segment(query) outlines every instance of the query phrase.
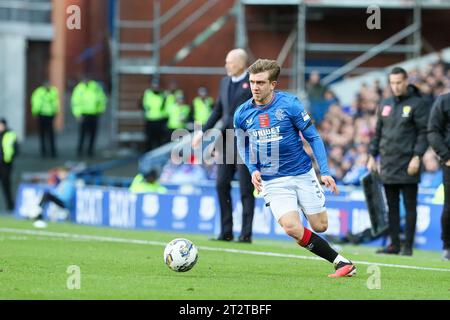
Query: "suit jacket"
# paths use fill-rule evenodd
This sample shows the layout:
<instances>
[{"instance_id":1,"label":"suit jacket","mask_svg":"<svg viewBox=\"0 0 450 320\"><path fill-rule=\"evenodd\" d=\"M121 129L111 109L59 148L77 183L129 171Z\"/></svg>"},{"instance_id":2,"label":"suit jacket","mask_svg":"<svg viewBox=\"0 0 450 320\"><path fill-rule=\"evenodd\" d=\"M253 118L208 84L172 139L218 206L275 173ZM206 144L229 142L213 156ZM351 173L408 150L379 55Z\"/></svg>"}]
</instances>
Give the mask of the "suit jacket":
<instances>
[{"instance_id":1,"label":"suit jacket","mask_svg":"<svg viewBox=\"0 0 450 320\"><path fill-rule=\"evenodd\" d=\"M252 96L249 81L249 74L242 80L233 97L229 97L229 88L231 84L231 77L227 76L223 78L220 83L220 91L219 96L216 100L213 110L207 122L203 127L203 131L213 128L218 121L222 119L222 125L219 129L223 131L226 129L233 129L233 118L235 110L243 103L253 97Z\"/></svg>"}]
</instances>

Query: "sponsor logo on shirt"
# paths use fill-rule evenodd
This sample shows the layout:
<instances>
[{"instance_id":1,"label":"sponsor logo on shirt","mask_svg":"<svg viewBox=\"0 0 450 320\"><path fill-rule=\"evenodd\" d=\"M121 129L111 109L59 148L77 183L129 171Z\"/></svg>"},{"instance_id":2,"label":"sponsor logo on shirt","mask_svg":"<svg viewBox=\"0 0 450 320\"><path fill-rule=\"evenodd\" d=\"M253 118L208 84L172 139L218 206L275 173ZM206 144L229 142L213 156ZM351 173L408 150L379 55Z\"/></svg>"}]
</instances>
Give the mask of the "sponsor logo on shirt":
<instances>
[{"instance_id":1,"label":"sponsor logo on shirt","mask_svg":"<svg viewBox=\"0 0 450 320\"><path fill-rule=\"evenodd\" d=\"M248 125L252 125L253 123L253 118L249 118L251 119L246 119L246 124Z\"/></svg>"},{"instance_id":2,"label":"sponsor logo on shirt","mask_svg":"<svg viewBox=\"0 0 450 320\"><path fill-rule=\"evenodd\" d=\"M260 127L262 128L269 127L270 125L270 121L269 116L266 112L266 114L262 114L258 116L259 120Z\"/></svg>"},{"instance_id":3,"label":"sponsor logo on shirt","mask_svg":"<svg viewBox=\"0 0 450 320\"><path fill-rule=\"evenodd\" d=\"M280 134L280 125L275 127L265 129L253 130L249 131L249 134L255 138L256 138L256 143L261 144L261 143L265 143L277 141L282 139L282 137Z\"/></svg>"}]
</instances>

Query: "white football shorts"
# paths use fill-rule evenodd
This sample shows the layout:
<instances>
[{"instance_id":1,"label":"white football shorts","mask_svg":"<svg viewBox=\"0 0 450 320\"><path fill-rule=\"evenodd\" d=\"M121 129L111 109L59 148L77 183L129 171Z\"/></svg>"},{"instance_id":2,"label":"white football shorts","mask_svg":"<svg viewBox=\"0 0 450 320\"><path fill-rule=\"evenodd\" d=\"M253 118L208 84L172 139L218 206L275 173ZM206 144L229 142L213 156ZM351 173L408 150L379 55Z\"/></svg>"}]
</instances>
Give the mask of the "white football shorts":
<instances>
[{"instance_id":1,"label":"white football shorts","mask_svg":"<svg viewBox=\"0 0 450 320\"><path fill-rule=\"evenodd\" d=\"M277 178L262 182L263 186L262 194L266 203L270 206L273 215L277 221L285 214L292 211L299 211L300 208L306 215L316 214L326 210L325 205L325 197L323 189L320 184L313 168L310 171L304 174L296 176L289 176Z\"/></svg>"}]
</instances>

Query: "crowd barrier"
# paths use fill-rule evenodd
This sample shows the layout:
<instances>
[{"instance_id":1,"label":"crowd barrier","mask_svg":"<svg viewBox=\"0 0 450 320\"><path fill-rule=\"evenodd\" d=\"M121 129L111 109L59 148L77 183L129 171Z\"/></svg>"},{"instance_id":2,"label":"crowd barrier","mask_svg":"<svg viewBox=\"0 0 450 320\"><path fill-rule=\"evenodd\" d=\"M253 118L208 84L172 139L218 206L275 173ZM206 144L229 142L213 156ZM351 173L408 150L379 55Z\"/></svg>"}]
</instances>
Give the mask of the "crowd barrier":
<instances>
[{"instance_id":1,"label":"crowd barrier","mask_svg":"<svg viewBox=\"0 0 450 320\"><path fill-rule=\"evenodd\" d=\"M168 194L134 194L123 188L91 186L77 188L73 209L68 214L71 221L78 224L134 229L156 230L217 235L220 229L219 221L220 215L216 192L214 187L203 187L200 191L192 188L190 194L184 193L170 187ZM325 234L333 236L344 236L349 232L356 234L370 228L370 222L362 192L357 190L353 192L342 192L341 196L327 195L327 203L329 226ZM431 250L441 250L442 243L440 239L440 218L443 206L430 203L430 195L420 194L418 206L418 215L416 233L416 247ZM278 239L288 239L281 228L274 220L268 207L266 207L262 198L257 198L254 218L253 231L254 238L263 237ZM17 202L15 216L26 219L39 202L44 191L51 188L45 185L27 184L20 184L17 194ZM234 230L237 236L240 231L242 206L239 199L239 188L232 188L232 195L234 207ZM49 220L60 220L65 219L67 214L58 209L56 205L50 205L43 215Z\"/></svg>"}]
</instances>

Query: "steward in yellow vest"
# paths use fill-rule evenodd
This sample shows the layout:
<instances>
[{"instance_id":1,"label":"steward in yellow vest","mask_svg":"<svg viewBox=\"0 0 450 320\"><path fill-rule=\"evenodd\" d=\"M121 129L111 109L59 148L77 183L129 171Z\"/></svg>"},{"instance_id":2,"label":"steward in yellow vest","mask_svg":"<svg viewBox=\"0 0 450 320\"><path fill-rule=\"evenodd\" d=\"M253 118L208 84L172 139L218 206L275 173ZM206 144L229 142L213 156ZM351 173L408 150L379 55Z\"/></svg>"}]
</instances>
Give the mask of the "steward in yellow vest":
<instances>
[{"instance_id":1,"label":"steward in yellow vest","mask_svg":"<svg viewBox=\"0 0 450 320\"><path fill-rule=\"evenodd\" d=\"M12 131L8 130L7 123L5 119L0 119L0 180L4 194L4 197L6 201L6 207L8 211L12 211L14 208L14 203L11 190L11 180L12 166L14 158L17 152L17 139L16 134Z\"/></svg>"},{"instance_id":2,"label":"steward in yellow vest","mask_svg":"<svg viewBox=\"0 0 450 320\"><path fill-rule=\"evenodd\" d=\"M72 110L73 114L76 118L81 120L79 141L77 151L78 156L82 155L84 140L87 135L89 140L88 149L88 155L93 157L94 151L94 145L96 137L98 124L98 118L106 109L107 98L101 85L97 82L93 80L83 80L74 88L71 99Z\"/></svg>"},{"instance_id":3,"label":"steward in yellow vest","mask_svg":"<svg viewBox=\"0 0 450 320\"><path fill-rule=\"evenodd\" d=\"M146 174L141 174L136 175L131 184L128 191L135 193L166 193L167 189L163 186L159 184L157 180L157 176L156 171L152 170Z\"/></svg>"},{"instance_id":4,"label":"steward in yellow vest","mask_svg":"<svg viewBox=\"0 0 450 320\"><path fill-rule=\"evenodd\" d=\"M170 133L177 129L182 129L186 128L186 125L188 121L190 113L190 106L184 103L184 98L181 96L177 98L176 102L169 107L167 111L169 116L167 123L167 127Z\"/></svg>"},{"instance_id":5,"label":"steward in yellow vest","mask_svg":"<svg viewBox=\"0 0 450 320\"><path fill-rule=\"evenodd\" d=\"M169 89L164 92L165 98L165 108L167 111L169 107L175 103L178 97L183 96L184 96L184 94L182 90L178 88L178 85L176 81L171 81L169 85Z\"/></svg>"},{"instance_id":6,"label":"steward in yellow vest","mask_svg":"<svg viewBox=\"0 0 450 320\"><path fill-rule=\"evenodd\" d=\"M158 82L155 80L151 83L151 87L144 92L140 102L144 111L144 114L146 122L145 128L146 144L146 150L149 151L158 147L165 143L167 139L167 131L165 126L167 119L167 112L165 105L166 98L160 87Z\"/></svg>"},{"instance_id":7,"label":"steward in yellow vest","mask_svg":"<svg viewBox=\"0 0 450 320\"><path fill-rule=\"evenodd\" d=\"M50 154L54 159L57 155L55 143L54 124L54 118L59 112L60 106L60 102L57 88L46 83L33 91L31 98L32 115L38 118L40 142L41 154L42 158L47 156L47 141L50 148Z\"/></svg>"},{"instance_id":8,"label":"steward in yellow vest","mask_svg":"<svg viewBox=\"0 0 450 320\"><path fill-rule=\"evenodd\" d=\"M213 104L214 102L213 98L207 95L208 93L206 88L202 87L198 89L198 96L194 98L192 103L194 116L194 121L196 124L203 125L207 122L212 111Z\"/></svg>"}]
</instances>

